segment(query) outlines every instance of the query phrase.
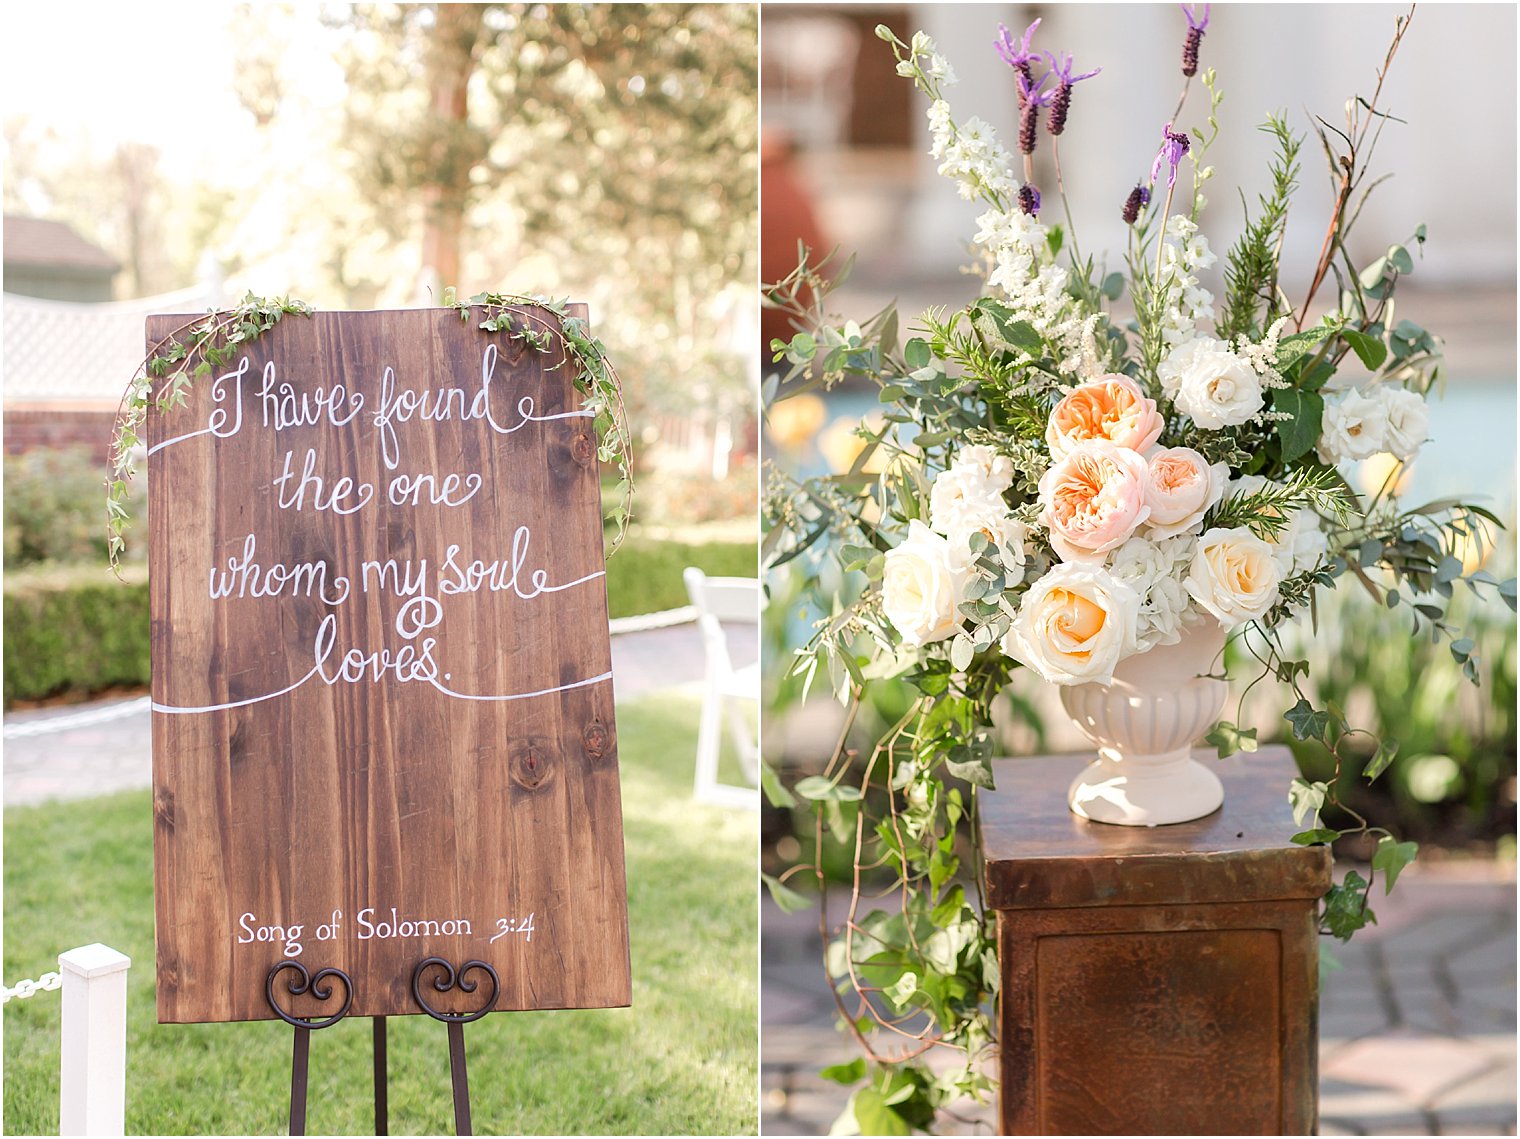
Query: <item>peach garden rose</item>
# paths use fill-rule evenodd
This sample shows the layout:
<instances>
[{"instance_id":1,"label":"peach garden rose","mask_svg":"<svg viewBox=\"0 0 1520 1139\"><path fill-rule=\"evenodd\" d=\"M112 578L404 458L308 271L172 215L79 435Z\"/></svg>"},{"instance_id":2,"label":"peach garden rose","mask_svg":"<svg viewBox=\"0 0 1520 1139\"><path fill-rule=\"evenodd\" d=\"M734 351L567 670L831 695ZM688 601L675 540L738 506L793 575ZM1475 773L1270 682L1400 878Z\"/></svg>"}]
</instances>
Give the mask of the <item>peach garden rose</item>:
<instances>
[{"instance_id":1,"label":"peach garden rose","mask_svg":"<svg viewBox=\"0 0 1520 1139\"><path fill-rule=\"evenodd\" d=\"M1076 445L1069 454L1046 471L1039 484L1039 498L1043 508L1039 520L1048 528L1051 544L1062 561L1101 560L1102 555L1124 543L1151 514L1146 502L1147 462L1138 452L1101 440L1086 440Z\"/></svg>"},{"instance_id":2,"label":"peach garden rose","mask_svg":"<svg viewBox=\"0 0 1520 1139\"><path fill-rule=\"evenodd\" d=\"M1164 420L1156 405L1132 378L1116 373L1098 377L1073 389L1053 409L1046 430L1046 440L1054 460L1064 458L1080 443L1096 438L1142 453L1156 443L1164 427Z\"/></svg>"},{"instance_id":3,"label":"peach garden rose","mask_svg":"<svg viewBox=\"0 0 1520 1139\"><path fill-rule=\"evenodd\" d=\"M1186 532L1201 522L1206 512L1222 499L1229 477L1229 466L1223 463L1210 465L1199 452L1186 446L1159 450L1150 457L1147 471L1146 502L1150 509L1148 536L1153 540L1175 536Z\"/></svg>"}]
</instances>

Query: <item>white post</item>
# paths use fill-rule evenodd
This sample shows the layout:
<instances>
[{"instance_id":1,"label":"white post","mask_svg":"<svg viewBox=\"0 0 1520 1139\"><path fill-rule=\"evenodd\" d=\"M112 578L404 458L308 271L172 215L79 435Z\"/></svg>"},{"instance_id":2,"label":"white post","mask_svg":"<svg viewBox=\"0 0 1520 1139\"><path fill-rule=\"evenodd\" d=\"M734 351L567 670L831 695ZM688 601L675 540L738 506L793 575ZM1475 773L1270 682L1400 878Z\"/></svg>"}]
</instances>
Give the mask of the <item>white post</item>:
<instances>
[{"instance_id":1,"label":"white post","mask_svg":"<svg viewBox=\"0 0 1520 1139\"><path fill-rule=\"evenodd\" d=\"M98 942L65 952L59 958L62 986L61 1096L60 1129L61 1135L124 1135L127 971L131 963L130 958Z\"/></svg>"}]
</instances>

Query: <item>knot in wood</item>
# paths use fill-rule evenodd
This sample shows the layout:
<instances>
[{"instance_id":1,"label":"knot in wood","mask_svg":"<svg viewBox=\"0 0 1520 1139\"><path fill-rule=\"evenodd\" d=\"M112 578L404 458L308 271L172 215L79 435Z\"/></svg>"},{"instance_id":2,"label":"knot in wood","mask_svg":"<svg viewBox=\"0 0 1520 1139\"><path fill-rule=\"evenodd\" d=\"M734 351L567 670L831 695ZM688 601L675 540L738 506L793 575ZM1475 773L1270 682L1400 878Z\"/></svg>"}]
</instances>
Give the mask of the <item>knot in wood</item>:
<instances>
[{"instance_id":1,"label":"knot in wood","mask_svg":"<svg viewBox=\"0 0 1520 1139\"><path fill-rule=\"evenodd\" d=\"M514 753L511 765L512 779L520 786L530 791L538 789L549 779L551 772L550 757L538 744L529 744L519 749Z\"/></svg>"},{"instance_id":2,"label":"knot in wood","mask_svg":"<svg viewBox=\"0 0 1520 1139\"><path fill-rule=\"evenodd\" d=\"M155 823L165 829L172 831L175 827L176 820L175 803L173 792L167 787L160 786L154 790L153 809Z\"/></svg>"},{"instance_id":3,"label":"knot in wood","mask_svg":"<svg viewBox=\"0 0 1520 1139\"><path fill-rule=\"evenodd\" d=\"M592 433L587 430L579 430L573 435L571 443L571 454L575 462L584 467L589 465L594 461L596 454L595 440Z\"/></svg>"},{"instance_id":4,"label":"knot in wood","mask_svg":"<svg viewBox=\"0 0 1520 1139\"><path fill-rule=\"evenodd\" d=\"M593 760L599 760L604 758L610 753L612 742L611 735L599 718L595 718L583 731L583 744L586 755Z\"/></svg>"}]
</instances>

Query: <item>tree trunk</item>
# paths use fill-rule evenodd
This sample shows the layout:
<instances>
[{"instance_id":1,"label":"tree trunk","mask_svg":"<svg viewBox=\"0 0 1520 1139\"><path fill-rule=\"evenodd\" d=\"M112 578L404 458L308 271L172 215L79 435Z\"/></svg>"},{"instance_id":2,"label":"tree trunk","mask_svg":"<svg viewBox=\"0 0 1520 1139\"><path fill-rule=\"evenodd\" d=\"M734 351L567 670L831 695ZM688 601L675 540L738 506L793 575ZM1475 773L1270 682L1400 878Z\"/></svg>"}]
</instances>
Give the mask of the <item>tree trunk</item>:
<instances>
[{"instance_id":1,"label":"tree trunk","mask_svg":"<svg viewBox=\"0 0 1520 1139\"><path fill-rule=\"evenodd\" d=\"M439 178L423 188L424 226L422 245L422 286L441 290L444 286L460 284L461 238L470 185L470 164L457 161L465 149L457 144L468 131L468 84L475 65L475 52L483 29L482 6L475 4L436 4L427 68L431 110L440 142L435 170Z\"/></svg>"}]
</instances>

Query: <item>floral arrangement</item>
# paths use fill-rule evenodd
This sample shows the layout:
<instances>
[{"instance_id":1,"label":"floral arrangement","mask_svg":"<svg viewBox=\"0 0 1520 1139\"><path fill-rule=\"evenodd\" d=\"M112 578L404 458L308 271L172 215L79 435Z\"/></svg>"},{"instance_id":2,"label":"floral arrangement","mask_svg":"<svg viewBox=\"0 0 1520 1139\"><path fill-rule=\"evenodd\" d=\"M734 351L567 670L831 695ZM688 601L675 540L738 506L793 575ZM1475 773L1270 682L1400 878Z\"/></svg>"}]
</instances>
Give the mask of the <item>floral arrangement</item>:
<instances>
[{"instance_id":1,"label":"floral arrangement","mask_svg":"<svg viewBox=\"0 0 1520 1139\"><path fill-rule=\"evenodd\" d=\"M1445 619L1455 586L1496 589L1514 607L1515 583L1465 569L1463 552L1488 543L1499 520L1479 505L1448 500L1407 508L1395 496L1398 469L1415 458L1428 434L1427 399L1439 378L1440 342L1394 310L1394 293L1426 238L1423 226L1369 265L1355 265L1346 242L1369 192L1368 159L1389 116L1378 100L1409 18L1399 20L1372 95L1348 102L1344 126L1314 125L1337 194L1305 295L1293 304L1278 265L1304 139L1276 116L1264 125L1277 144L1269 182L1224 261L1222 298L1200 276L1219 262L1202 227L1220 94L1213 70L1198 71L1210 10L1185 7L1182 98L1162 125L1149 175L1114 197L1129 234L1124 271L1107 273L1079 247L1060 176L1059 146L1080 118L1072 93L1102 70L1078 71L1071 56L1035 49L1038 19L1017 37L1004 28L992 48L1015 73L1020 105L1016 155L979 118L958 118L945 96L954 70L928 37L876 29L898 58L897 71L927 97L933 156L964 197L984 205L974 240L985 289L966 309L929 311L902 346L892 308L862 325L828 320L823 306L841 274L807 261L767 293L802 331L772 347L789 366L776 398L858 376L880 385L882 422L859 429L864 448L848 472L799 482L772 471L766 502L769 566L797 562L828 614L795 663L804 687L825 674L854 717L871 679L902 677L916 697L867 758L852 755L845 735L829 768L789 789L768 777L773 802L811 801L817 812L817 854L769 884L782 906L807 904L786 882L799 873L816 876L822 898L824 832L854 847L856 893L840 929L822 917L841 1015L866 1055L823 1074L857 1088L842 1128L885 1135L929 1126L940 1107L988 1088L982 1061L996 1039L987 1011L999 971L973 859L979 789L991 786L992 706L1020 665L1054 685L1110 684L1117 664L1202 628L1229 631L1289 694L1285 716L1295 738L1320 740L1337 760L1333 780L1295 780L1290 794L1306 845L1361 831L1375 844L1372 866L1389 888L1416 848L1364 820L1330 827L1319 812L1340 804L1340 780L1378 777L1398 746L1353 728L1339 707L1316 707L1302 685L1309 666L1284 647L1284 625L1314 612L1316 594L1352 579L1389 609L1405 605L1415 634L1443 640L1476 683L1475 646ZM1323 900L1322 928L1343 939L1371 920L1367 880L1353 871ZM1359 493L1343 466L1383 454L1391 472L1376 494ZM1255 750L1257 729L1221 721L1208 737L1222 755ZM893 878L895 903L873 909L860 888L873 870ZM1184 132L1181 118L1195 78L1209 99L1204 124ZM1035 185L1032 155L1047 140L1054 154L1055 193ZM929 1068L926 1054L941 1046L963 1052L965 1064Z\"/></svg>"}]
</instances>

